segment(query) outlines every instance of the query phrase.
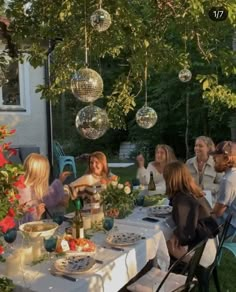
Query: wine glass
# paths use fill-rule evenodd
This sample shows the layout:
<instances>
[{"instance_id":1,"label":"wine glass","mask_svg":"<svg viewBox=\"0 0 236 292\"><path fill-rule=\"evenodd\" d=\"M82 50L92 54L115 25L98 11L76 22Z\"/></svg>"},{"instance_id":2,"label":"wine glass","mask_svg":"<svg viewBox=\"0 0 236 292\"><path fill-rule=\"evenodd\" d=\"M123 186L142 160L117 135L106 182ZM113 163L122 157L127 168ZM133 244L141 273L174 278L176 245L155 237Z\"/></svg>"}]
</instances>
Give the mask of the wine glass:
<instances>
[{"instance_id":1,"label":"wine glass","mask_svg":"<svg viewBox=\"0 0 236 292\"><path fill-rule=\"evenodd\" d=\"M64 212L56 211L57 212L53 212L52 216L53 222L58 223L56 224L61 225L63 223L64 219Z\"/></svg>"},{"instance_id":2,"label":"wine glass","mask_svg":"<svg viewBox=\"0 0 236 292\"><path fill-rule=\"evenodd\" d=\"M103 227L106 231L110 231L113 227L114 225L114 218L112 217L105 217L103 220Z\"/></svg>"},{"instance_id":3,"label":"wine glass","mask_svg":"<svg viewBox=\"0 0 236 292\"><path fill-rule=\"evenodd\" d=\"M48 238L44 238L44 247L48 253L48 259L51 259L53 258L51 255L51 258L50 257L50 253L54 252L56 250L57 242L58 237L56 236L52 236Z\"/></svg>"},{"instance_id":4,"label":"wine glass","mask_svg":"<svg viewBox=\"0 0 236 292\"><path fill-rule=\"evenodd\" d=\"M14 249L12 245L10 244L13 243L16 239L17 235L17 231L16 228L11 228L13 229L9 229L5 234L4 232L4 237L3 235L5 241L8 243L7 250L8 248L8 253L10 249L11 250L13 250Z\"/></svg>"}]
</instances>

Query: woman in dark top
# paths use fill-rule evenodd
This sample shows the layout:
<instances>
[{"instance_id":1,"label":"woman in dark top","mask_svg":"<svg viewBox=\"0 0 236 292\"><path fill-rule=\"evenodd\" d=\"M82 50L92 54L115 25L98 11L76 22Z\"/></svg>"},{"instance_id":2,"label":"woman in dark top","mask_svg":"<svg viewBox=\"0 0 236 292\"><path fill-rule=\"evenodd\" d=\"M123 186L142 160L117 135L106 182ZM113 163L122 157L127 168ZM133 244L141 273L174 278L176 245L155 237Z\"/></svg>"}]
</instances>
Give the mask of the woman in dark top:
<instances>
[{"instance_id":1,"label":"woman in dark top","mask_svg":"<svg viewBox=\"0 0 236 292\"><path fill-rule=\"evenodd\" d=\"M166 182L166 192L170 200L170 202L173 207L172 214L173 219L176 225L176 227L171 238L168 242L168 246L170 254L177 258L184 254L189 247L193 246L202 240L209 237L213 237L217 231L218 226L215 219L211 215L212 210L207 200L206 200L203 192L195 182L186 165L179 161L175 161L166 165L163 175Z\"/></svg>"}]
</instances>

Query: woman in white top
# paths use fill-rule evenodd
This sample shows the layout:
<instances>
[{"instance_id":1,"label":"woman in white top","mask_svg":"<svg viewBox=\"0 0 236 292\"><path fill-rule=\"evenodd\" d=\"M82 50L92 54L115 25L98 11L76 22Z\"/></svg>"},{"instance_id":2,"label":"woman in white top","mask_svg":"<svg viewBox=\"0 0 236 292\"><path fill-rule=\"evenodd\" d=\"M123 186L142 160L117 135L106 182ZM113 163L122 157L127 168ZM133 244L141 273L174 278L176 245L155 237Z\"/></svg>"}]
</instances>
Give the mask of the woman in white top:
<instances>
[{"instance_id":1,"label":"woman in white top","mask_svg":"<svg viewBox=\"0 0 236 292\"><path fill-rule=\"evenodd\" d=\"M141 184L146 185L149 183L150 177L150 172L153 172L153 176L155 184L161 184L165 185L165 182L163 176L163 172L165 165L169 162L176 160L176 158L173 149L169 146L165 144L158 144L155 149L155 161L149 162L147 168L145 168L145 160L142 154L138 155L136 159L138 164L137 178L138 178Z\"/></svg>"},{"instance_id":2,"label":"woman in white top","mask_svg":"<svg viewBox=\"0 0 236 292\"><path fill-rule=\"evenodd\" d=\"M195 150L195 156L186 161L186 165L188 166L189 170L195 181L202 189L209 190L211 191L213 195L217 194L219 187L219 183L221 179L222 174L215 171L215 163L212 156L208 154L215 149L214 143L210 137L204 136L198 136L195 141L194 152Z\"/></svg>"}]
</instances>

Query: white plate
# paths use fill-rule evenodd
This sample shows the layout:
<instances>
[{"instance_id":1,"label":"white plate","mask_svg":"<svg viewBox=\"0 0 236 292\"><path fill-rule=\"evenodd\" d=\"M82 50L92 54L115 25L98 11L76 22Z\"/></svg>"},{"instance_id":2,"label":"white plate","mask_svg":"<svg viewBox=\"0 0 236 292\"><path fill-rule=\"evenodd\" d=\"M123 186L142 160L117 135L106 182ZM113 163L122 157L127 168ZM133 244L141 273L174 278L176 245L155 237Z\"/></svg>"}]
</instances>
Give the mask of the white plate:
<instances>
[{"instance_id":1,"label":"white plate","mask_svg":"<svg viewBox=\"0 0 236 292\"><path fill-rule=\"evenodd\" d=\"M73 219L75 215L75 212L70 212L72 213L65 214L64 217L68 219Z\"/></svg>"},{"instance_id":2,"label":"white plate","mask_svg":"<svg viewBox=\"0 0 236 292\"><path fill-rule=\"evenodd\" d=\"M148 214L153 216L166 215L170 214L172 211L172 206L166 205L161 205L157 206L153 206L148 208Z\"/></svg>"},{"instance_id":3,"label":"white plate","mask_svg":"<svg viewBox=\"0 0 236 292\"><path fill-rule=\"evenodd\" d=\"M66 256L65 258L61 258L55 261L54 266L57 271L67 274L80 274L88 271L92 268L95 263L95 259L89 256L73 255L69 255L71 256Z\"/></svg>"},{"instance_id":4,"label":"white plate","mask_svg":"<svg viewBox=\"0 0 236 292\"><path fill-rule=\"evenodd\" d=\"M132 245L139 241L142 237L141 235L135 233L125 232L118 232L114 233L111 233L107 236L106 241L108 244L116 246L115 245L125 246L128 245Z\"/></svg>"}]
</instances>

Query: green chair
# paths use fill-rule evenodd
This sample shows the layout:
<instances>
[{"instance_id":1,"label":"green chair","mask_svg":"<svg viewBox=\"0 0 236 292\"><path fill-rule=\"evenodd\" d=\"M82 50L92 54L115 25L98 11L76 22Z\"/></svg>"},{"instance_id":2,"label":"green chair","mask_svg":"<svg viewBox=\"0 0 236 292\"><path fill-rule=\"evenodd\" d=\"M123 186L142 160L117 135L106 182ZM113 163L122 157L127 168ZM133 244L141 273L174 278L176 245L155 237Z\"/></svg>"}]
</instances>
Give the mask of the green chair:
<instances>
[{"instance_id":1,"label":"green chair","mask_svg":"<svg viewBox=\"0 0 236 292\"><path fill-rule=\"evenodd\" d=\"M54 155L56 158L58 163L59 169L59 173L61 173L64 169L64 167L68 165L71 166L72 170L73 170L73 174L76 179L77 175L76 170L75 158L72 156L65 155L65 154L59 142L58 141L54 141L53 143L53 147Z\"/></svg>"}]
</instances>

